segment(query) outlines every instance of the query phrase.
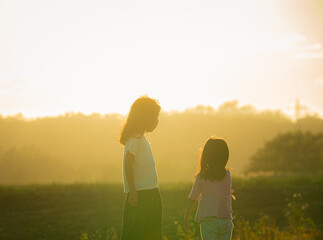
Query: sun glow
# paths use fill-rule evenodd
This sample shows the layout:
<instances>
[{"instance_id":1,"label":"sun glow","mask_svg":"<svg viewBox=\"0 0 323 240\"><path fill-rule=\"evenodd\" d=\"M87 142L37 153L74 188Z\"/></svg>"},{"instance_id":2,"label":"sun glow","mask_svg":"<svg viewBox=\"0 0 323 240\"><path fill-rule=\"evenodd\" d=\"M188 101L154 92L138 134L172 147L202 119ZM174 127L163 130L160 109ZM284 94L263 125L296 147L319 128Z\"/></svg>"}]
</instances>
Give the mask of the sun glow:
<instances>
[{"instance_id":1,"label":"sun glow","mask_svg":"<svg viewBox=\"0 0 323 240\"><path fill-rule=\"evenodd\" d=\"M304 69L303 60L323 58L322 42L307 38L293 28L285 7L277 2L244 1L231 3L227 2L198 2L177 1L149 2L115 1L91 3L87 1L56 1L50 4L37 0L25 2L21 1L3 1L5 25L1 26L1 49L5 57L1 64L0 73L0 94L2 113L7 114L22 112L27 116L52 115L69 111L89 113L94 112L115 112L126 113L131 102L140 95L147 94L159 99L165 110L179 110L201 104L217 106L225 101L237 99L243 103L250 103L259 108L286 108L297 97L304 97L302 79L309 74L310 68ZM270 92L280 93L280 98L272 98ZM294 90L286 92L286 87L292 85ZM302 74L295 72L295 68L301 68ZM322 92L322 87L318 88L315 96ZM317 73L313 82L322 77Z\"/></svg>"}]
</instances>

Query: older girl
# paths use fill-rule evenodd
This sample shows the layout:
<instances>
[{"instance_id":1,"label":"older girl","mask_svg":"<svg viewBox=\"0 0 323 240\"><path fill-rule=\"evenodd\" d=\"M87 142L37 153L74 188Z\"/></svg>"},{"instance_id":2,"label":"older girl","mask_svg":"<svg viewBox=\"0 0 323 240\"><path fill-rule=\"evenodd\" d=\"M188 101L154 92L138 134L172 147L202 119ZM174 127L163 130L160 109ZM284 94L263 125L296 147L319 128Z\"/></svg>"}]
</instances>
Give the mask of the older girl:
<instances>
[{"instance_id":1,"label":"older girl","mask_svg":"<svg viewBox=\"0 0 323 240\"><path fill-rule=\"evenodd\" d=\"M155 166L155 162L149 141L145 138L145 133L154 131L158 123L159 114L161 107L155 99L144 96L137 99L132 105L126 122L121 132L120 143L124 145L123 169L124 189L126 196L124 207L122 235L121 239L126 240L130 239L135 240L140 239L158 240L162 239L162 206L161 199L158 187L157 176Z\"/></svg>"}]
</instances>

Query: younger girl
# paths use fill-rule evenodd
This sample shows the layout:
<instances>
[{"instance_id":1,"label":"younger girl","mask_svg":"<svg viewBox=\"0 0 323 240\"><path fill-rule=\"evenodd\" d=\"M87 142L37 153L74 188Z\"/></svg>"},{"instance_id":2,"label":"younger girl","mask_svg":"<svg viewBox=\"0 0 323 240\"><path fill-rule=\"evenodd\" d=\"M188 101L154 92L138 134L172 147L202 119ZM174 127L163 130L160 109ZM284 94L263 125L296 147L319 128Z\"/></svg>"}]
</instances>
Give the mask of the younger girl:
<instances>
[{"instance_id":1,"label":"younger girl","mask_svg":"<svg viewBox=\"0 0 323 240\"><path fill-rule=\"evenodd\" d=\"M191 214L198 199L199 199L199 206L195 217L195 221L200 223L201 236L203 240L217 239L222 240L230 240L231 238L233 226L232 220L231 199L231 178L230 171L225 168L229 155L229 151L226 142L222 139L214 137L210 137L207 141L203 149L200 161L200 167L190 194L188 200L186 212L184 219L183 228L186 233L189 229L189 219Z\"/></svg>"},{"instance_id":2,"label":"younger girl","mask_svg":"<svg viewBox=\"0 0 323 240\"><path fill-rule=\"evenodd\" d=\"M126 240L140 240L144 239L155 240L162 240L162 207L160 194L158 189L157 176L155 166L155 162L150 145L144 135L147 132L151 132L157 127L159 114L161 108L156 100L145 96L137 99L132 105L126 122L121 132L120 143L124 145L123 169L124 189L126 196L124 207L122 236L121 239Z\"/></svg>"}]
</instances>

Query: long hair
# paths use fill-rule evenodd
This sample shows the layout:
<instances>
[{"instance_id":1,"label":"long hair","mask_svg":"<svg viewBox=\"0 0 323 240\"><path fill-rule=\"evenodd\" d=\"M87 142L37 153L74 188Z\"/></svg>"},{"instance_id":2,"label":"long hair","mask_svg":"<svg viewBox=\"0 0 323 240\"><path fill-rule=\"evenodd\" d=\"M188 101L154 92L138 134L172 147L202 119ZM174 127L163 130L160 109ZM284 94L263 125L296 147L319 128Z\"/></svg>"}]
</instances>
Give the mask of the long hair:
<instances>
[{"instance_id":1,"label":"long hair","mask_svg":"<svg viewBox=\"0 0 323 240\"><path fill-rule=\"evenodd\" d=\"M125 145L128 138L137 133L144 132L148 130L152 125L156 119L161 109L160 105L156 99L149 98L148 96L142 96L135 101L132 105L130 110L125 124L123 125L119 140L121 144Z\"/></svg>"},{"instance_id":2,"label":"long hair","mask_svg":"<svg viewBox=\"0 0 323 240\"><path fill-rule=\"evenodd\" d=\"M208 179L212 181L216 180L219 181L225 177L226 173L226 165L228 161L229 155L229 150L227 145L224 139L219 138L215 137L210 137L206 142L203 148L202 155L201 153L199 168L196 177L199 173L201 178Z\"/></svg>"}]
</instances>

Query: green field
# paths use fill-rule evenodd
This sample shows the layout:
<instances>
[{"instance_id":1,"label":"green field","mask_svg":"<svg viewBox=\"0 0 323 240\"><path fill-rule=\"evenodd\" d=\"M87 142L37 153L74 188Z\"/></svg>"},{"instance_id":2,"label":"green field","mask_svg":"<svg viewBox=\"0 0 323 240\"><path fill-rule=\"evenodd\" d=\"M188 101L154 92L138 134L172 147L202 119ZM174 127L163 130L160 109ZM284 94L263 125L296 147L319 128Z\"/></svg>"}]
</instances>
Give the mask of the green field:
<instances>
[{"instance_id":1,"label":"green field","mask_svg":"<svg viewBox=\"0 0 323 240\"><path fill-rule=\"evenodd\" d=\"M89 184L80 183L68 185L59 184L45 185L11 186L0 186L0 239L11 240L28 239L37 240L54 239L65 240L80 239L82 232L88 233L92 238L99 239L102 233L102 239L107 239L106 232L114 227L118 235L121 229L123 204L125 195L121 184L109 184L105 183ZM322 211L323 207L323 179L297 178L293 179L277 179L260 178L249 180L233 179L236 199L233 203L235 233L237 230L238 222L242 220L249 220L251 224L255 224L262 215L267 215L276 221L278 227L284 231L288 224L284 211L287 205L287 198L291 198L294 193L301 193L304 202L308 204L306 211L306 216L312 219L319 230L323 229ZM185 184L160 184L160 191L162 195L163 205L164 235L169 239L178 239L178 226L181 222L186 204L187 197L190 191L191 183ZM198 224L191 224L196 231L198 237Z\"/></svg>"}]
</instances>

